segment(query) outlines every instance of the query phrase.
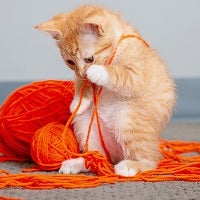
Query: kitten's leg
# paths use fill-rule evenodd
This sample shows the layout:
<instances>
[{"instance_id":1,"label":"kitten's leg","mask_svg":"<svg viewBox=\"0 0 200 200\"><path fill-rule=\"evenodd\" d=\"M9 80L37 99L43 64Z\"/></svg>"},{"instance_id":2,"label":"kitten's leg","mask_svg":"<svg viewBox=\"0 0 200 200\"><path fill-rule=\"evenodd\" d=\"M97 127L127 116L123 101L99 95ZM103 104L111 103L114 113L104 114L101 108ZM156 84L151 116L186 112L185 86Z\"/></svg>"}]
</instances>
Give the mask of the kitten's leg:
<instances>
[{"instance_id":1,"label":"kitten's leg","mask_svg":"<svg viewBox=\"0 0 200 200\"><path fill-rule=\"evenodd\" d=\"M76 114L79 115L83 113L84 111L88 109L91 103L91 100L89 98L85 97L83 97L82 100L81 104ZM78 95L76 95L73 99L70 106L70 112L73 113L78 106L78 105L80 101L80 96Z\"/></svg>"},{"instance_id":2,"label":"kitten's leg","mask_svg":"<svg viewBox=\"0 0 200 200\"><path fill-rule=\"evenodd\" d=\"M92 109L90 109L80 115L77 115L74 120L74 131L79 144L79 147L82 152L85 152L85 147L86 139L88 131L88 127L90 122L90 118L92 114ZM75 158L63 161L63 162L59 171L59 173L70 174L77 174L81 172L89 172L90 170L91 169L86 169L85 165L85 161L83 157L77 157L79 158ZM94 151L98 151L105 155L105 154L101 145L98 133L98 129L95 121L92 126L90 135L89 142L88 146L89 150Z\"/></svg>"},{"instance_id":3,"label":"kitten's leg","mask_svg":"<svg viewBox=\"0 0 200 200\"><path fill-rule=\"evenodd\" d=\"M143 84L143 80L142 73L137 71L139 70L133 67L135 66L130 66L130 64L123 66L125 65L110 65L108 66L93 64L86 71L87 78L93 83L97 84L98 85L103 86L110 90L117 92L118 95L129 96L134 93L141 90L141 85Z\"/></svg>"},{"instance_id":4,"label":"kitten's leg","mask_svg":"<svg viewBox=\"0 0 200 200\"><path fill-rule=\"evenodd\" d=\"M79 79L81 78L76 77L75 82L75 94L70 106L70 109L71 113L76 109L80 101L81 91L84 84L84 80ZM83 113L84 111L88 109L91 103L92 99L92 94L91 96L92 92L90 87L89 85L85 87L84 93L81 104L77 112L78 115Z\"/></svg>"},{"instance_id":5,"label":"kitten's leg","mask_svg":"<svg viewBox=\"0 0 200 200\"><path fill-rule=\"evenodd\" d=\"M91 82L102 86L108 83L109 79L109 77L108 73L106 69L103 65L99 65L93 64L95 65L91 65L87 70L86 73L87 77Z\"/></svg>"},{"instance_id":6,"label":"kitten's leg","mask_svg":"<svg viewBox=\"0 0 200 200\"><path fill-rule=\"evenodd\" d=\"M159 149L159 132L158 125L152 123L154 122L143 118L140 119L139 115L133 112L132 112L131 116L124 118L121 128L122 133L120 135L121 142L124 154L124 160L120 161L119 163L115 165L114 170L115 168L115 173L120 175L127 176L133 176L140 172L151 170L156 168L158 162L161 156ZM137 120L135 117L133 116L137 116Z\"/></svg>"},{"instance_id":7,"label":"kitten's leg","mask_svg":"<svg viewBox=\"0 0 200 200\"><path fill-rule=\"evenodd\" d=\"M81 172L86 172L90 171L90 169L86 169L85 166L85 162L84 158L80 157L77 158L69 159L62 162L61 168L59 169L59 173L68 174L77 174Z\"/></svg>"},{"instance_id":8,"label":"kitten's leg","mask_svg":"<svg viewBox=\"0 0 200 200\"><path fill-rule=\"evenodd\" d=\"M146 171L151 170L156 168L156 162L147 160L136 161L130 160L123 160L114 166L115 173L119 175L126 176L135 176L137 173Z\"/></svg>"},{"instance_id":9,"label":"kitten's leg","mask_svg":"<svg viewBox=\"0 0 200 200\"><path fill-rule=\"evenodd\" d=\"M79 157L77 158L69 159L62 162L62 164L59 170L59 173L68 174L77 174L83 172L89 172L90 170L90 168L87 169L85 166L85 161L83 157ZM94 151L99 151L100 153L101 149L96 148L99 146L99 142L97 142L97 139L96 141L92 141L93 143L92 145L90 141L89 149ZM104 152L101 153L104 154Z\"/></svg>"}]
</instances>

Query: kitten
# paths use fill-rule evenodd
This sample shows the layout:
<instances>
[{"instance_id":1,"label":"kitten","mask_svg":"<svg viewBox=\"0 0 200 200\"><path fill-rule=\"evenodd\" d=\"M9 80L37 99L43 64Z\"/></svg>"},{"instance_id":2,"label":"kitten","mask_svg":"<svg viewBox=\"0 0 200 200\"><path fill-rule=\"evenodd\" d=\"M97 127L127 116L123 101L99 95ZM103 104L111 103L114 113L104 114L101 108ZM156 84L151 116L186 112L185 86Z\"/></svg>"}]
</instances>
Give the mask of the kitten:
<instances>
[{"instance_id":1,"label":"kitten","mask_svg":"<svg viewBox=\"0 0 200 200\"><path fill-rule=\"evenodd\" d=\"M64 61L76 74L75 81L75 95L70 108L72 113L75 109L80 99L80 92L85 79L103 88L100 98L98 110L104 141L109 152L114 165L115 173L124 176L133 176L138 173L156 168L158 162L161 157L159 150L159 135L166 123L170 118L175 100L175 85L164 64L153 49L151 49L132 26L122 20L119 15L104 8L86 5L78 8L71 12L57 15L50 20L40 25L36 26L37 29L47 31L56 41ZM89 85L85 91L81 106L74 120L74 129L81 151L84 151L89 122L93 109L93 104L92 91ZM83 157L63 161L59 173L77 173L89 171L85 166ZM105 153L100 141L96 122L94 123L91 130L91 135L89 141L89 149L98 151L105 155ZM117 46L117 51L110 66L104 64ZM134 37L124 39L118 46L119 38L123 35L134 35Z\"/></svg>"}]
</instances>

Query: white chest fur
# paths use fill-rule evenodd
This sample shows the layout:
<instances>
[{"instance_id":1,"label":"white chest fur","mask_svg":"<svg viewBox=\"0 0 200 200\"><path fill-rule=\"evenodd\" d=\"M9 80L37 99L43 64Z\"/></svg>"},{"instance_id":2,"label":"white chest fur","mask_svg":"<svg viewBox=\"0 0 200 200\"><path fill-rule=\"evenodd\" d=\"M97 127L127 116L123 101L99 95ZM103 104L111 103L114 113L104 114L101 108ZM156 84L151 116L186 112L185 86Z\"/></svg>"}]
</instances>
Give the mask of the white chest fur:
<instances>
[{"instance_id":1,"label":"white chest fur","mask_svg":"<svg viewBox=\"0 0 200 200\"><path fill-rule=\"evenodd\" d=\"M119 99L116 94L106 90L107 89L103 89L99 99L98 114L100 121L100 125L103 137L104 142L113 162L116 163L122 159L123 159L123 155L122 148L120 142L120 125L122 121L124 110L124 106L122 101L118 100ZM83 151L85 151L85 145L86 139L88 132L89 123L92 115L93 109L93 102L90 107L81 114L76 116L74 120L74 127L76 136L79 142L80 148ZM99 132L97 126L96 120L95 118L91 131L89 141L89 150L97 150L104 154L104 152L99 136Z\"/></svg>"},{"instance_id":2,"label":"white chest fur","mask_svg":"<svg viewBox=\"0 0 200 200\"><path fill-rule=\"evenodd\" d=\"M102 130L104 141L114 163L115 163L122 159L123 155L122 148L120 142L120 135L121 133L120 126L122 118L122 111L123 107L122 103L118 100L116 98L115 94L106 92L105 89L102 93L102 97L99 106L98 113L100 118Z\"/></svg>"}]
</instances>

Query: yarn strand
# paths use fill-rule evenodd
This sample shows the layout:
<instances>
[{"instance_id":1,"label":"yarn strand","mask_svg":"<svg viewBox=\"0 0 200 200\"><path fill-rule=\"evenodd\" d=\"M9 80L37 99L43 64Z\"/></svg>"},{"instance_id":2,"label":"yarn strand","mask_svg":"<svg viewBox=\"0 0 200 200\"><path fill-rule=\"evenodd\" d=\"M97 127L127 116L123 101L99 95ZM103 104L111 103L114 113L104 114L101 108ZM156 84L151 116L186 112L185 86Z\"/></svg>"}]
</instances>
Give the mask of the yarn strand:
<instances>
[{"instance_id":1,"label":"yarn strand","mask_svg":"<svg viewBox=\"0 0 200 200\"><path fill-rule=\"evenodd\" d=\"M172 141L162 140L160 146L161 152L164 157L160 162L157 169L144 172L140 173L133 177L127 177L119 176L109 171L107 172L99 170L103 173L98 174L98 176L90 175L78 175L50 174L30 174L26 173L16 174L11 174L4 170L0 170L0 188L11 187L20 187L28 189L43 189L66 188L70 189L79 188L85 188L96 187L102 184L113 184L117 182L136 181L154 182L167 181L191 181L193 182L200 181L200 143L176 141ZM191 153L194 152L199 156L191 156L187 157L187 162L180 162L180 160L177 160L177 155L181 155L175 151L172 155L173 150L176 149L180 151L180 153L184 152L185 145L190 147L186 150ZM198 157L197 162L193 157ZM171 146L170 148L166 148L166 146ZM186 157L182 157L183 161Z\"/></svg>"}]
</instances>

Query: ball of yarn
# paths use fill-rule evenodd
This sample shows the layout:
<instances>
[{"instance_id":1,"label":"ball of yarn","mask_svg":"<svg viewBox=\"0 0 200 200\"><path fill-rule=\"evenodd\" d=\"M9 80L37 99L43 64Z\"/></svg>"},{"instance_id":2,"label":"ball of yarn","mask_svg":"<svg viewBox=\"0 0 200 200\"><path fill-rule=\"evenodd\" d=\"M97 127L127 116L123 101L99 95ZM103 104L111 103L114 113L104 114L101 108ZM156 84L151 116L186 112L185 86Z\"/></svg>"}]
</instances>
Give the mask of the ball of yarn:
<instances>
[{"instance_id":1,"label":"ball of yarn","mask_svg":"<svg viewBox=\"0 0 200 200\"><path fill-rule=\"evenodd\" d=\"M32 141L31 150L31 155L34 162L43 170L49 171L54 170L56 170L60 168L62 162L65 160L75 157L75 153L79 153L79 149L77 141L73 132L69 127L65 131L65 127L63 124L54 122L56 123L50 123L43 127L38 130L33 137Z\"/></svg>"},{"instance_id":2,"label":"ball of yarn","mask_svg":"<svg viewBox=\"0 0 200 200\"><path fill-rule=\"evenodd\" d=\"M71 81L67 81L47 80L45 81L35 82L24 86L18 89L9 95L0 108L0 161L10 160L23 161L31 160L30 149L32 138L36 131L42 127L43 127L51 122L59 122L65 125L70 115L69 107L71 103L74 93L74 83Z\"/></svg>"}]
</instances>

